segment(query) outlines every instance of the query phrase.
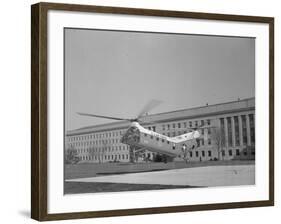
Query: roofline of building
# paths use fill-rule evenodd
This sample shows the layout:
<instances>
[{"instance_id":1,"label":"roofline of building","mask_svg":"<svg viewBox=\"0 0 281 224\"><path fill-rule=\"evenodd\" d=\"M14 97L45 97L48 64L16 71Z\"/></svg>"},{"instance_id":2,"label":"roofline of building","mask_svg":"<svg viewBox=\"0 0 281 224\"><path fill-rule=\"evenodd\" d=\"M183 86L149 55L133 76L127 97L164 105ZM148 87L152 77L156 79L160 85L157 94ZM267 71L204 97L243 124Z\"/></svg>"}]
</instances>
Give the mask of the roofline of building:
<instances>
[{"instance_id":1,"label":"roofline of building","mask_svg":"<svg viewBox=\"0 0 281 224\"><path fill-rule=\"evenodd\" d=\"M251 100L256 98L254 97L250 97L248 98L232 101L221 103L214 104L201 106L189 108L181 109L167 112L163 112L155 114L151 114L147 116L161 115L169 113L182 112L182 111L191 110L203 108L208 107L217 106L222 105L229 104L237 102L246 101Z\"/></svg>"}]
</instances>

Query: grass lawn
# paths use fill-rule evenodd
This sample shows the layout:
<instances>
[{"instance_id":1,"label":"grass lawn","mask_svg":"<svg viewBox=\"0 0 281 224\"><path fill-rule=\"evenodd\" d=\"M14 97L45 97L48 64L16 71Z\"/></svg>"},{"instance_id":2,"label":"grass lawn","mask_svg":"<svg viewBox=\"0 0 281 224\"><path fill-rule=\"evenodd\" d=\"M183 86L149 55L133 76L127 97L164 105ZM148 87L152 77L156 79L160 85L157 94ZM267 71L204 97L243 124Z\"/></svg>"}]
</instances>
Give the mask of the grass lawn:
<instances>
[{"instance_id":1,"label":"grass lawn","mask_svg":"<svg viewBox=\"0 0 281 224\"><path fill-rule=\"evenodd\" d=\"M165 185L151 184L135 184L113 183L102 183L94 182L90 183L84 182L65 182L64 191L65 194L69 194L88 193L109 192L131 191L150 190L172 189L181 188L190 188L190 186Z\"/></svg>"}]
</instances>

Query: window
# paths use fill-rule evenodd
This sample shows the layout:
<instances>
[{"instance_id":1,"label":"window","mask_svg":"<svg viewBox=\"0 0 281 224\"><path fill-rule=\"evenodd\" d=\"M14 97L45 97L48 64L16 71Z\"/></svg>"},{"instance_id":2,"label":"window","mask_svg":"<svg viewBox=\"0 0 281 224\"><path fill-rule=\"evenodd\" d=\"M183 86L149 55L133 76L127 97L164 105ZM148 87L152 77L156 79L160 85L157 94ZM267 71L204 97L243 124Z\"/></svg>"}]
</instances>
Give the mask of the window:
<instances>
[{"instance_id":1,"label":"window","mask_svg":"<svg viewBox=\"0 0 281 224\"><path fill-rule=\"evenodd\" d=\"M232 146L233 145L232 132L232 126L231 117L227 117L227 127L228 131L227 129L228 133L228 142L229 146Z\"/></svg>"},{"instance_id":2,"label":"window","mask_svg":"<svg viewBox=\"0 0 281 224\"><path fill-rule=\"evenodd\" d=\"M208 154L208 156L211 157L212 155L211 151L209 149Z\"/></svg>"},{"instance_id":3,"label":"window","mask_svg":"<svg viewBox=\"0 0 281 224\"><path fill-rule=\"evenodd\" d=\"M221 129L222 139L225 139L225 131L224 122L224 118L220 118L220 125ZM225 146L225 141L226 140L222 141L222 146Z\"/></svg>"},{"instance_id":4,"label":"window","mask_svg":"<svg viewBox=\"0 0 281 224\"><path fill-rule=\"evenodd\" d=\"M188 127L187 126L187 123L186 122L182 123L184 124L184 128Z\"/></svg>"},{"instance_id":5,"label":"window","mask_svg":"<svg viewBox=\"0 0 281 224\"><path fill-rule=\"evenodd\" d=\"M173 123L173 128L175 128L175 123Z\"/></svg>"},{"instance_id":6,"label":"window","mask_svg":"<svg viewBox=\"0 0 281 224\"><path fill-rule=\"evenodd\" d=\"M162 139L162 142L164 142L164 139Z\"/></svg>"},{"instance_id":7,"label":"window","mask_svg":"<svg viewBox=\"0 0 281 224\"><path fill-rule=\"evenodd\" d=\"M198 121L195 121L195 127L199 126L198 125Z\"/></svg>"},{"instance_id":8,"label":"window","mask_svg":"<svg viewBox=\"0 0 281 224\"><path fill-rule=\"evenodd\" d=\"M189 122L189 127L192 127L192 121Z\"/></svg>"},{"instance_id":9,"label":"window","mask_svg":"<svg viewBox=\"0 0 281 224\"><path fill-rule=\"evenodd\" d=\"M204 135L204 129L201 129L201 135Z\"/></svg>"},{"instance_id":10,"label":"window","mask_svg":"<svg viewBox=\"0 0 281 224\"><path fill-rule=\"evenodd\" d=\"M230 157L231 155L232 157L232 150L231 149L228 151Z\"/></svg>"},{"instance_id":11,"label":"window","mask_svg":"<svg viewBox=\"0 0 281 224\"><path fill-rule=\"evenodd\" d=\"M167 139L167 144L171 144L170 143Z\"/></svg>"},{"instance_id":12,"label":"window","mask_svg":"<svg viewBox=\"0 0 281 224\"><path fill-rule=\"evenodd\" d=\"M242 129L243 143L245 145L247 145L247 133L246 120L246 116L244 115L241 116L242 120Z\"/></svg>"},{"instance_id":13,"label":"window","mask_svg":"<svg viewBox=\"0 0 281 224\"><path fill-rule=\"evenodd\" d=\"M208 139L208 145L211 145L211 139Z\"/></svg>"},{"instance_id":14,"label":"window","mask_svg":"<svg viewBox=\"0 0 281 224\"><path fill-rule=\"evenodd\" d=\"M168 124L167 126L167 130L169 130L170 129L170 125Z\"/></svg>"},{"instance_id":15,"label":"window","mask_svg":"<svg viewBox=\"0 0 281 224\"><path fill-rule=\"evenodd\" d=\"M172 146L173 151L174 150L176 149L176 145L174 143Z\"/></svg>"},{"instance_id":16,"label":"window","mask_svg":"<svg viewBox=\"0 0 281 224\"><path fill-rule=\"evenodd\" d=\"M236 156L239 156L240 154L240 150L238 149L236 149Z\"/></svg>"},{"instance_id":17,"label":"window","mask_svg":"<svg viewBox=\"0 0 281 224\"><path fill-rule=\"evenodd\" d=\"M225 150L222 150L222 156L225 156Z\"/></svg>"},{"instance_id":18,"label":"window","mask_svg":"<svg viewBox=\"0 0 281 224\"><path fill-rule=\"evenodd\" d=\"M190 156L191 158L192 156L192 151L189 152Z\"/></svg>"},{"instance_id":19,"label":"window","mask_svg":"<svg viewBox=\"0 0 281 224\"><path fill-rule=\"evenodd\" d=\"M156 137L156 140L159 141L159 137Z\"/></svg>"},{"instance_id":20,"label":"window","mask_svg":"<svg viewBox=\"0 0 281 224\"><path fill-rule=\"evenodd\" d=\"M181 123L178 123L178 128L181 128Z\"/></svg>"},{"instance_id":21,"label":"window","mask_svg":"<svg viewBox=\"0 0 281 224\"><path fill-rule=\"evenodd\" d=\"M249 114L249 119L250 133L251 145L254 145L255 143L255 127L254 116L253 114Z\"/></svg>"},{"instance_id":22,"label":"window","mask_svg":"<svg viewBox=\"0 0 281 224\"><path fill-rule=\"evenodd\" d=\"M201 126L205 125L204 124L204 120L201 120Z\"/></svg>"},{"instance_id":23,"label":"window","mask_svg":"<svg viewBox=\"0 0 281 224\"><path fill-rule=\"evenodd\" d=\"M153 135L149 136L152 138L150 139L153 139Z\"/></svg>"},{"instance_id":24,"label":"window","mask_svg":"<svg viewBox=\"0 0 281 224\"><path fill-rule=\"evenodd\" d=\"M200 156L199 155L199 152L198 151L194 152L196 153L196 157Z\"/></svg>"},{"instance_id":25,"label":"window","mask_svg":"<svg viewBox=\"0 0 281 224\"><path fill-rule=\"evenodd\" d=\"M202 157L205 157L205 151L202 151Z\"/></svg>"},{"instance_id":26,"label":"window","mask_svg":"<svg viewBox=\"0 0 281 224\"><path fill-rule=\"evenodd\" d=\"M234 128L235 142L236 145L240 145L239 132L239 125L238 116L234 116Z\"/></svg>"}]
</instances>

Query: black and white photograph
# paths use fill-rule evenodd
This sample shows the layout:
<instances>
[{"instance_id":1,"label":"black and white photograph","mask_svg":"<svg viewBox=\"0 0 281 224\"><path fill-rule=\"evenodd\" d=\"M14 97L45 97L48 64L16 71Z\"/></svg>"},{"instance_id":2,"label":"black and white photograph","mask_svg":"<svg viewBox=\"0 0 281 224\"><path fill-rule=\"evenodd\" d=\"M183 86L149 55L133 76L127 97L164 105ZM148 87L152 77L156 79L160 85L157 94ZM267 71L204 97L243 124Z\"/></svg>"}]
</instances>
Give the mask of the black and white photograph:
<instances>
[{"instance_id":1,"label":"black and white photograph","mask_svg":"<svg viewBox=\"0 0 281 224\"><path fill-rule=\"evenodd\" d=\"M64 136L65 140L64 157L64 194L73 194L154 190L217 187L255 185L255 37L242 37L150 32L69 28L64 28Z\"/></svg>"}]
</instances>

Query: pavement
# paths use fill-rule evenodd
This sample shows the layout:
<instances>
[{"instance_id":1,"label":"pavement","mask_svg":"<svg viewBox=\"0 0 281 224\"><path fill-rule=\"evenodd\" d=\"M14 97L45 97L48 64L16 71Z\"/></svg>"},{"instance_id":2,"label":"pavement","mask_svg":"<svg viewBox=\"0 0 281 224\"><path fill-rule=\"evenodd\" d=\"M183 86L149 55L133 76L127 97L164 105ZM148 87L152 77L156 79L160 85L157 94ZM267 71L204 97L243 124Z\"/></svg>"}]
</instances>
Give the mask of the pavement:
<instances>
[{"instance_id":1,"label":"pavement","mask_svg":"<svg viewBox=\"0 0 281 224\"><path fill-rule=\"evenodd\" d=\"M107 183L116 183L139 184L155 184L170 185L193 186L201 187L224 186L251 185L255 184L255 165L237 165L231 166L227 166L217 166L199 167L191 168L175 169L169 170L127 174L109 175L86 178L69 179L65 181L74 182L84 182L88 183L92 182Z\"/></svg>"}]
</instances>

